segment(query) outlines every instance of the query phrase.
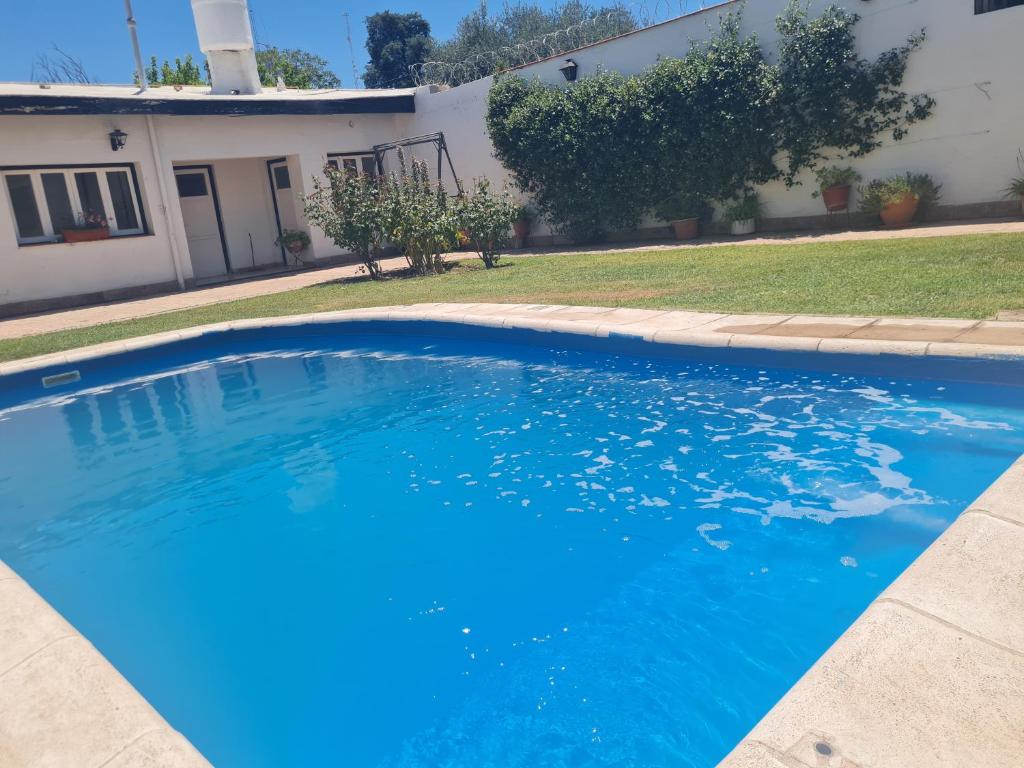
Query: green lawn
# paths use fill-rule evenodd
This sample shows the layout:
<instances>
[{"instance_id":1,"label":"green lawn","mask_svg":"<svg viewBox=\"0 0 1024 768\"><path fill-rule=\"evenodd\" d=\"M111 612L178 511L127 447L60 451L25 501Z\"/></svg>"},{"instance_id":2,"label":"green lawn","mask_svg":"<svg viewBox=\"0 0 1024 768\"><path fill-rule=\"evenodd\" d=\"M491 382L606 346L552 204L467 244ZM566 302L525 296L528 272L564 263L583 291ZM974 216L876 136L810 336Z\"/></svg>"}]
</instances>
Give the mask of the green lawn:
<instances>
[{"instance_id":1,"label":"green lawn","mask_svg":"<svg viewBox=\"0 0 1024 768\"><path fill-rule=\"evenodd\" d=\"M64 332L0 341L0 360L9 360L95 343L224 320L372 306L441 301L473 301L549 303L750 312L987 318L1001 309L1024 308L1024 233L788 245L713 247L664 251L560 255L505 260L498 270L485 271L477 260L460 261L447 275L424 278L394 278L380 284L362 280L320 285L283 293Z\"/></svg>"}]
</instances>

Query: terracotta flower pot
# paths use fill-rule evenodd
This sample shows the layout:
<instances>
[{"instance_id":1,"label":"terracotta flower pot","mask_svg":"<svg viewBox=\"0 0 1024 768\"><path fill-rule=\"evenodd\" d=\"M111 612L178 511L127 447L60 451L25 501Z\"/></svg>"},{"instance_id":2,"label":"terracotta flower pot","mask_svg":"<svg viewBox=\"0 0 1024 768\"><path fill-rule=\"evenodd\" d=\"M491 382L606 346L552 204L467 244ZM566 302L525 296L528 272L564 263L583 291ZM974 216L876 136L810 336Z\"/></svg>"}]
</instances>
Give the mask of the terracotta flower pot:
<instances>
[{"instance_id":1,"label":"terracotta flower pot","mask_svg":"<svg viewBox=\"0 0 1024 768\"><path fill-rule=\"evenodd\" d=\"M699 233L699 219L695 217L681 220L676 220L671 222L676 240L686 240L696 238Z\"/></svg>"},{"instance_id":2,"label":"terracotta flower pot","mask_svg":"<svg viewBox=\"0 0 1024 768\"><path fill-rule=\"evenodd\" d=\"M904 227L912 221L918 210L919 198L912 193L907 192L899 201L886 205L880 212L880 216L884 225L890 227Z\"/></svg>"},{"instance_id":3,"label":"terracotta flower pot","mask_svg":"<svg viewBox=\"0 0 1024 768\"><path fill-rule=\"evenodd\" d=\"M530 221L527 219L519 219L513 222L513 231L515 236L522 239L528 236L530 231Z\"/></svg>"},{"instance_id":4,"label":"terracotta flower pot","mask_svg":"<svg viewBox=\"0 0 1024 768\"><path fill-rule=\"evenodd\" d=\"M85 242L108 239L110 235L109 227L96 227L84 229L62 229L61 234L65 242L70 243L74 243Z\"/></svg>"},{"instance_id":5,"label":"terracotta flower pot","mask_svg":"<svg viewBox=\"0 0 1024 768\"><path fill-rule=\"evenodd\" d=\"M827 212L831 212L847 210L849 206L850 189L850 185L840 185L827 188L821 190L821 195Z\"/></svg>"}]
</instances>

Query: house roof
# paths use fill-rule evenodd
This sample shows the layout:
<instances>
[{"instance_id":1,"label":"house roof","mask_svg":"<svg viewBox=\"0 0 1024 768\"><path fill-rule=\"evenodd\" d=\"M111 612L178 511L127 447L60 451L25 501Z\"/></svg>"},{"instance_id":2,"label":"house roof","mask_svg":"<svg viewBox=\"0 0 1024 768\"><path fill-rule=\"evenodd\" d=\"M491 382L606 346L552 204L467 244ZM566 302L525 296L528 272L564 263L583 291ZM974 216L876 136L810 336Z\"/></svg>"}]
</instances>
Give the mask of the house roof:
<instances>
[{"instance_id":1,"label":"house roof","mask_svg":"<svg viewBox=\"0 0 1024 768\"><path fill-rule=\"evenodd\" d=\"M163 115L316 115L414 112L414 89L318 89L306 90L269 88L252 95L213 95L207 86L160 86L141 91L134 85L0 83L0 115L158 114Z\"/></svg>"}]
</instances>

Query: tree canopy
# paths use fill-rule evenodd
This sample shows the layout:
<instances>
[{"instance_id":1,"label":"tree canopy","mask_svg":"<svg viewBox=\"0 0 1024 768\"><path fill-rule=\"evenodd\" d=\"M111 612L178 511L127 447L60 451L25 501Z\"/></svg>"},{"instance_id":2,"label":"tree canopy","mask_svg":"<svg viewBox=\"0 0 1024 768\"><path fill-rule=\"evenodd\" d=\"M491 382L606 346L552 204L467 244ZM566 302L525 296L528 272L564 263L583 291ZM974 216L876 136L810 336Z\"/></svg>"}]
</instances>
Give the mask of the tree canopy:
<instances>
[{"instance_id":1,"label":"tree canopy","mask_svg":"<svg viewBox=\"0 0 1024 768\"><path fill-rule=\"evenodd\" d=\"M366 47L370 60L363 77L364 85L369 88L391 88L408 87L415 84L409 67L425 61L433 45L429 24L418 12L398 13L385 11L366 17L367 38Z\"/></svg>"},{"instance_id":2,"label":"tree canopy","mask_svg":"<svg viewBox=\"0 0 1024 768\"><path fill-rule=\"evenodd\" d=\"M329 69L328 62L321 56L299 49L283 49L271 46L256 51L257 65L261 82L266 86L276 85L278 73L282 76L285 85L290 88L306 89L321 88L337 88L341 86L340 78Z\"/></svg>"}]
</instances>

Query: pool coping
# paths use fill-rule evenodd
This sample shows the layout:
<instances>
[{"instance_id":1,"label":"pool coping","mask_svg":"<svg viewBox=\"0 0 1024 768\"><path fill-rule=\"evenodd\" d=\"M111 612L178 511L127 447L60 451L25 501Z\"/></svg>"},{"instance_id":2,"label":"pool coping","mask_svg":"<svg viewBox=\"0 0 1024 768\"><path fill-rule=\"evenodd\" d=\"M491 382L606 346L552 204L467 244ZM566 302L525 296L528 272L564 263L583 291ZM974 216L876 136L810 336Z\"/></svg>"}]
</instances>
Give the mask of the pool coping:
<instances>
[{"instance_id":1,"label":"pool coping","mask_svg":"<svg viewBox=\"0 0 1024 768\"><path fill-rule=\"evenodd\" d=\"M720 764L722 768L858 768L966 765L982 768L1014 764L1022 749L1019 723L1024 722L1024 460L1022 456L883 592ZM155 765L186 768L210 765L186 739L172 728L86 639L0 560L0 763L7 765L91 765L120 768ZM0 378L143 350L223 332L345 322L428 321L637 340L667 345L863 355L1024 360L1024 345L814 336L814 330L870 327L872 318L810 318L561 306L441 303L233 321L168 332L0 364ZM792 320L813 335L772 335ZM730 330L757 328L752 334Z\"/></svg>"}]
</instances>

